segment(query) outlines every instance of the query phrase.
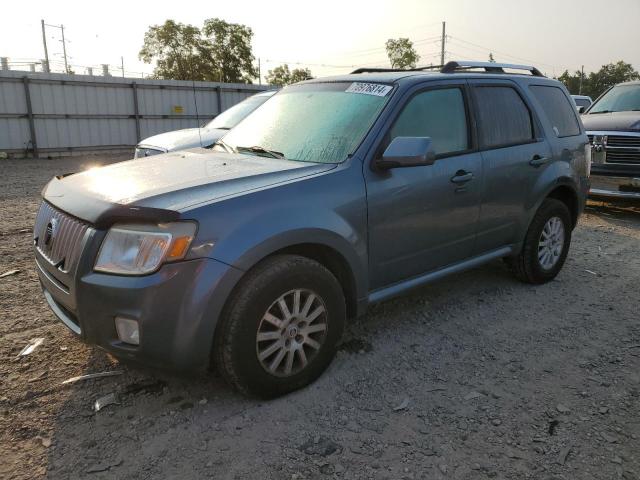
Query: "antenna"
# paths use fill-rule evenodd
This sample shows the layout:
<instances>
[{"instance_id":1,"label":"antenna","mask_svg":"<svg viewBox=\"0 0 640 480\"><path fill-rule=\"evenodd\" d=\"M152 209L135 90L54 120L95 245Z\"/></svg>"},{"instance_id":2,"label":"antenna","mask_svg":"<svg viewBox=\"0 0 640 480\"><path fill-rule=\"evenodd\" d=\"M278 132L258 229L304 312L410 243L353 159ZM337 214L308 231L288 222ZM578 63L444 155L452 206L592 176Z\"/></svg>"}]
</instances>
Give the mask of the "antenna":
<instances>
[{"instance_id":1,"label":"antenna","mask_svg":"<svg viewBox=\"0 0 640 480\"><path fill-rule=\"evenodd\" d=\"M196 116L197 124L199 139L200 146L203 147L202 140L201 131L201 127L198 110L197 103L195 83L192 58L191 57L189 61L192 79L192 89Z\"/></svg>"}]
</instances>

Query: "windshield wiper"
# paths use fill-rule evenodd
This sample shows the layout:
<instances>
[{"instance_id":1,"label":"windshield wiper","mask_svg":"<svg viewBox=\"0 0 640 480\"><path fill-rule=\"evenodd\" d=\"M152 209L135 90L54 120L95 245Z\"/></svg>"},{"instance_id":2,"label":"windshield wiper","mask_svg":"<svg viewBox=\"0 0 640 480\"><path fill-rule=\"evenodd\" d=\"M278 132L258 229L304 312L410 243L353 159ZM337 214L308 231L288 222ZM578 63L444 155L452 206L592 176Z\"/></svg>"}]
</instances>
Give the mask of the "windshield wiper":
<instances>
[{"instance_id":1,"label":"windshield wiper","mask_svg":"<svg viewBox=\"0 0 640 480\"><path fill-rule=\"evenodd\" d=\"M610 110L602 110L600 111L596 111L588 112L588 114L595 114L608 113L612 113L612 111Z\"/></svg>"},{"instance_id":2,"label":"windshield wiper","mask_svg":"<svg viewBox=\"0 0 640 480\"><path fill-rule=\"evenodd\" d=\"M239 152L247 152L259 154L267 154L270 158L285 159L285 157L283 153L277 151L265 149L264 147L259 146L245 147L239 146L235 148Z\"/></svg>"},{"instance_id":3,"label":"windshield wiper","mask_svg":"<svg viewBox=\"0 0 640 480\"><path fill-rule=\"evenodd\" d=\"M238 149L235 149L229 145L221 139L219 140L213 144L213 146L218 145L222 146L227 152L232 153L238 153L237 150Z\"/></svg>"}]
</instances>

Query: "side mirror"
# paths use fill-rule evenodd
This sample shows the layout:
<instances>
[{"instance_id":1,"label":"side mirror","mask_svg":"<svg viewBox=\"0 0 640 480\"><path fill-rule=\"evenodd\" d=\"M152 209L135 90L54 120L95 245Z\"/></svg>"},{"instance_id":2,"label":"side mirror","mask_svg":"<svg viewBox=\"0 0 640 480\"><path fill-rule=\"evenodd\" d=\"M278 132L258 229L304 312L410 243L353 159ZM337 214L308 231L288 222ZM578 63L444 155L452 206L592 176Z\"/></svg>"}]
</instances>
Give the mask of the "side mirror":
<instances>
[{"instance_id":1,"label":"side mirror","mask_svg":"<svg viewBox=\"0 0 640 480\"><path fill-rule=\"evenodd\" d=\"M391 142L384 152L382 158L376 161L376 167L383 169L432 165L435 160L435 152L433 148L431 137L396 137Z\"/></svg>"},{"instance_id":2,"label":"side mirror","mask_svg":"<svg viewBox=\"0 0 640 480\"><path fill-rule=\"evenodd\" d=\"M583 112L587 109L583 106L579 106L578 109L578 113L580 114L585 113Z\"/></svg>"}]
</instances>

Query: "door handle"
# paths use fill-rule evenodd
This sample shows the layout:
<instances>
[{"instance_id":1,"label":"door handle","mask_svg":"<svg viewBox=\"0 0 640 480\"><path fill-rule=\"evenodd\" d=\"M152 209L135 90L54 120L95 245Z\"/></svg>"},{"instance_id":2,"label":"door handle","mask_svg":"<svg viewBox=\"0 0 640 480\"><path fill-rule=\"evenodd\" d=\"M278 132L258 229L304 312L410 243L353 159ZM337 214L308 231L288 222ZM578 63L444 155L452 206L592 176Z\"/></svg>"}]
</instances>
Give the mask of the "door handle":
<instances>
[{"instance_id":1,"label":"door handle","mask_svg":"<svg viewBox=\"0 0 640 480\"><path fill-rule=\"evenodd\" d=\"M537 167L543 165L549 161L550 159L547 157L535 154L532 158L529 163L532 166Z\"/></svg>"},{"instance_id":2,"label":"door handle","mask_svg":"<svg viewBox=\"0 0 640 480\"><path fill-rule=\"evenodd\" d=\"M464 170L460 170L456 172L456 174L449 180L453 183L458 184L462 184L467 182L473 179L473 177L474 177L472 172L468 172Z\"/></svg>"}]
</instances>

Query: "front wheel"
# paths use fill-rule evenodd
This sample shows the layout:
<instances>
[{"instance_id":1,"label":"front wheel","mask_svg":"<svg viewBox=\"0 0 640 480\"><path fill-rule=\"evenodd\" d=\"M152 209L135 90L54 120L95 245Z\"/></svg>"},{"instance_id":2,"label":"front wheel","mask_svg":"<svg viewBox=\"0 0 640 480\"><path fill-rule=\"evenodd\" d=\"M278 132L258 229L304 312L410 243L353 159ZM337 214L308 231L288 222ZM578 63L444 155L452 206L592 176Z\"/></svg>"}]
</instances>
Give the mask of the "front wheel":
<instances>
[{"instance_id":1,"label":"front wheel","mask_svg":"<svg viewBox=\"0 0 640 480\"><path fill-rule=\"evenodd\" d=\"M570 213L566 205L557 199L547 198L542 204L536 213L527 232L521 252L515 257L507 260L517 278L525 282L535 284L545 283L556 277L566 260L571 240L572 225Z\"/></svg>"},{"instance_id":2,"label":"front wheel","mask_svg":"<svg viewBox=\"0 0 640 480\"><path fill-rule=\"evenodd\" d=\"M308 258L291 255L278 255L265 260L251 270L234 291L224 312L215 338L214 357L217 367L224 377L241 392L266 398L275 397L303 387L317 378L326 368L333 358L344 327L346 312L345 301L341 286L334 276L322 265Z\"/></svg>"}]
</instances>

